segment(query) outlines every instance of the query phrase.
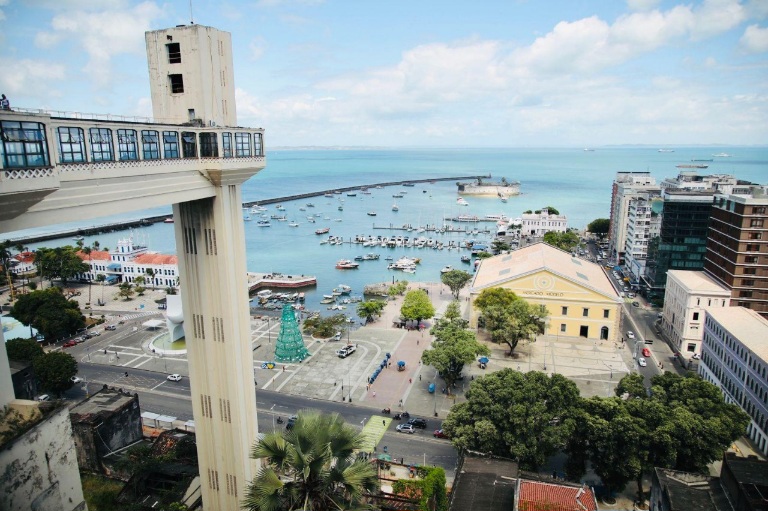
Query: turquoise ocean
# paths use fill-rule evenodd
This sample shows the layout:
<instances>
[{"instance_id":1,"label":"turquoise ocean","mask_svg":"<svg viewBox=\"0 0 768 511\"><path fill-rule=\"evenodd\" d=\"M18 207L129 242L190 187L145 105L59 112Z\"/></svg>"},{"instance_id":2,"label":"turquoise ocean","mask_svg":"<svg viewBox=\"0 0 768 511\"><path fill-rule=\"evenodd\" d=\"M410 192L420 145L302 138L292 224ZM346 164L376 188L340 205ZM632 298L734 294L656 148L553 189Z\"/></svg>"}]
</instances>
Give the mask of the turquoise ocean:
<instances>
[{"instance_id":1,"label":"turquoise ocean","mask_svg":"<svg viewBox=\"0 0 768 511\"><path fill-rule=\"evenodd\" d=\"M332 234L348 242L356 236L422 236L446 243L473 240L490 241L496 226L493 222L453 224L472 230L489 230L491 234L417 232L401 230L402 226L442 225L445 216L502 214L514 218L526 210L552 206L568 217L569 226L582 229L595 218L609 218L612 181L618 171L648 171L658 180L676 176L681 169L675 166L696 161L709 167L697 170L701 174L731 174L743 180L759 183L768 182L768 147L720 147L699 146L686 148L675 147L673 152L659 152L657 147L610 147L593 149L357 149L275 150L267 153L267 168L243 184L243 201L250 202L343 187L370 186L370 194L323 196L281 203L284 210L278 211L275 203L266 207L269 215L285 215L286 221L271 220L271 227L257 227L257 214L245 223L248 271L316 275L318 286L304 289L307 309L331 313L318 301L340 283L352 286L354 295L361 294L365 284L396 279L423 282L440 280L440 269L447 265L472 271L459 257L469 251L404 248L372 248L350 243L335 245L319 243ZM455 180L418 183L414 186L373 187L376 183L490 174L494 180L520 181L521 194L503 203L496 197L466 197L469 206L458 206ZM98 240L101 245L114 248L118 239L131 235L157 253L176 253L172 224L157 224L132 231L112 232L85 238L86 245ZM387 269L387 256L397 259L400 255L422 258L415 275ZM358 270L339 270L334 267L338 259L352 259L370 252L381 254L378 261L362 261ZM90 226L115 220L170 213L170 207L86 222L80 226ZM69 224L2 234L4 240L35 232L53 232L73 226ZM65 238L32 245L29 247L74 244L73 239ZM315 235L316 228L330 227L328 235ZM309 215L315 216L315 224L306 220ZM300 223L298 227L289 226L290 222ZM396 202L398 211L391 209ZM353 305L346 312L353 313Z\"/></svg>"}]
</instances>

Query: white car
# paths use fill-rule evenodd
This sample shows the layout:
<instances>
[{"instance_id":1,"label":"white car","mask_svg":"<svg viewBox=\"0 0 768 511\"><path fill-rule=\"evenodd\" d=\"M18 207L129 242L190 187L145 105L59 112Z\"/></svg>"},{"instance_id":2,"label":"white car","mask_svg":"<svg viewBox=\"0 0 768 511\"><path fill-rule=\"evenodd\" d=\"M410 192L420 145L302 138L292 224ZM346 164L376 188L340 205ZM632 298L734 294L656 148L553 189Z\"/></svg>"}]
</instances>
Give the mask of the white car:
<instances>
[{"instance_id":1,"label":"white car","mask_svg":"<svg viewBox=\"0 0 768 511\"><path fill-rule=\"evenodd\" d=\"M182 377L180 374L172 374L167 376L167 380L176 382L181 381Z\"/></svg>"},{"instance_id":2,"label":"white car","mask_svg":"<svg viewBox=\"0 0 768 511\"><path fill-rule=\"evenodd\" d=\"M642 357L638 358L638 365L641 367L646 367L647 365L646 359Z\"/></svg>"},{"instance_id":3,"label":"white car","mask_svg":"<svg viewBox=\"0 0 768 511\"><path fill-rule=\"evenodd\" d=\"M630 339L635 339L635 336L633 332L632 331L628 331L627 333L627 337Z\"/></svg>"},{"instance_id":4,"label":"white car","mask_svg":"<svg viewBox=\"0 0 768 511\"><path fill-rule=\"evenodd\" d=\"M83 380L76 376L74 376L69 379L75 384L81 383L82 381Z\"/></svg>"},{"instance_id":5,"label":"white car","mask_svg":"<svg viewBox=\"0 0 768 511\"><path fill-rule=\"evenodd\" d=\"M350 355L356 351L356 346L354 345L348 345L343 348L337 351L336 353L339 358L345 358Z\"/></svg>"}]
</instances>

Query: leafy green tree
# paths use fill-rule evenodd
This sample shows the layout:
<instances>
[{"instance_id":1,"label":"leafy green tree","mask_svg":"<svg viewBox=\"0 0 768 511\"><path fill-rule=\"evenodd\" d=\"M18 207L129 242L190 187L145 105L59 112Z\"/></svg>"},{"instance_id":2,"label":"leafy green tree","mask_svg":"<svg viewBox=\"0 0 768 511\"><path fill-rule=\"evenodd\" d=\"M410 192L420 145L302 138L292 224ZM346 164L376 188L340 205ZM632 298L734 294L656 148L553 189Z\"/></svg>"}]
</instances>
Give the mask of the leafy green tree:
<instances>
[{"instance_id":1,"label":"leafy green tree","mask_svg":"<svg viewBox=\"0 0 768 511\"><path fill-rule=\"evenodd\" d=\"M345 314L336 314L328 317L314 316L304 321L304 331L309 334L319 338L327 338L332 336L346 325L347 320Z\"/></svg>"},{"instance_id":2,"label":"leafy green tree","mask_svg":"<svg viewBox=\"0 0 768 511\"><path fill-rule=\"evenodd\" d=\"M398 281L389 287L388 292L388 296L393 297L400 296L404 294L407 290L408 285L408 281Z\"/></svg>"},{"instance_id":3,"label":"leafy green tree","mask_svg":"<svg viewBox=\"0 0 768 511\"><path fill-rule=\"evenodd\" d=\"M2 270L1 274L5 284L6 283L12 287L13 275L10 270L13 259L12 248L12 243L10 239L0 243L0 267Z\"/></svg>"},{"instance_id":4,"label":"leafy green tree","mask_svg":"<svg viewBox=\"0 0 768 511\"><path fill-rule=\"evenodd\" d=\"M643 375L638 373L631 373L621 379L615 390L615 394L620 397L626 393L628 398L647 397L647 393L645 388Z\"/></svg>"},{"instance_id":5,"label":"leafy green tree","mask_svg":"<svg viewBox=\"0 0 768 511\"><path fill-rule=\"evenodd\" d=\"M144 286L145 282L145 277L141 275L138 275L134 280L134 285L135 283L134 291L139 295L137 296L142 296L146 289Z\"/></svg>"},{"instance_id":6,"label":"leafy green tree","mask_svg":"<svg viewBox=\"0 0 768 511\"><path fill-rule=\"evenodd\" d=\"M473 381L467 394L467 401L453 406L447 418L443 423L443 428L452 439L453 444L460 449L470 449L519 460L522 469L537 470L547 458L565 446L567 440L575 429L574 412L579 406L579 392L575 383L556 373L550 377L540 372L523 373L509 369L504 369Z\"/></svg>"},{"instance_id":7,"label":"leafy green tree","mask_svg":"<svg viewBox=\"0 0 768 511\"><path fill-rule=\"evenodd\" d=\"M401 309L401 316L407 320L414 320L418 321L433 317L435 313L435 309L426 292L419 290L413 290L406 293Z\"/></svg>"},{"instance_id":8,"label":"leafy green tree","mask_svg":"<svg viewBox=\"0 0 768 511\"><path fill-rule=\"evenodd\" d=\"M156 274L153 268L147 268L145 272L147 276L148 282L150 283L150 287L154 288L154 278Z\"/></svg>"},{"instance_id":9,"label":"leafy green tree","mask_svg":"<svg viewBox=\"0 0 768 511\"><path fill-rule=\"evenodd\" d=\"M92 267L90 263L91 261L91 255L93 251L92 247L85 246L80 249L83 254L87 256L88 260L88 271L90 271ZM92 297L91 293L92 289L92 279L88 277L88 287L89 293L88 304L91 305L92 303Z\"/></svg>"},{"instance_id":10,"label":"leafy green tree","mask_svg":"<svg viewBox=\"0 0 768 511\"><path fill-rule=\"evenodd\" d=\"M45 290L33 291L20 297L11 310L11 315L24 324L35 328L49 341L63 337L75 332L79 329L84 327L85 323L77 301L65 299L60 288L50 288Z\"/></svg>"},{"instance_id":11,"label":"leafy green tree","mask_svg":"<svg viewBox=\"0 0 768 511\"><path fill-rule=\"evenodd\" d=\"M536 334L543 333L545 321L549 313L544 305L531 304L515 295L513 291L503 288L489 288L482 291L475 300L474 304L481 312L485 327L490 335L491 341L497 344L507 344L512 354L521 340L527 338L534 338Z\"/></svg>"},{"instance_id":12,"label":"leafy green tree","mask_svg":"<svg viewBox=\"0 0 768 511\"><path fill-rule=\"evenodd\" d=\"M505 251L509 251L512 247L508 243L500 239L494 239L491 243L491 249L494 254L498 254Z\"/></svg>"},{"instance_id":13,"label":"leafy green tree","mask_svg":"<svg viewBox=\"0 0 768 511\"><path fill-rule=\"evenodd\" d=\"M437 325L441 325L445 320L456 325L462 328L467 328L468 324L468 321L462 318L461 310L460 305L458 300L453 300L448 304L441 320L437 322Z\"/></svg>"},{"instance_id":14,"label":"leafy green tree","mask_svg":"<svg viewBox=\"0 0 768 511\"><path fill-rule=\"evenodd\" d=\"M489 252L485 251L481 251L476 254L476 259L484 259L488 258L493 257L493 254Z\"/></svg>"},{"instance_id":15,"label":"leafy green tree","mask_svg":"<svg viewBox=\"0 0 768 511\"><path fill-rule=\"evenodd\" d=\"M547 209L551 215L558 215L561 213L557 209L551 206L547 206L544 208L541 209Z\"/></svg>"},{"instance_id":16,"label":"leafy green tree","mask_svg":"<svg viewBox=\"0 0 768 511\"><path fill-rule=\"evenodd\" d=\"M458 300L460 291L471 281L472 275L465 271L454 269L442 274L441 275L441 282L449 288L453 294L454 298Z\"/></svg>"},{"instance_id":17,"label":"leafy green tree","mask_svg":"<svg viewBox=\"0 0 768 511\"><path fill-rule=\"evenodd\" d=\"M550 231L544 234L543 239L544 242L550 245L565 251L570 251L579 244L580 241L578 235L572 231L561 232Z\"/></svg>"},{"instance_id":18,"label":"leafy green tree","mask_svg":"<svg viewBox=\"0 0 768 511\"><path fill-rule=\"evenodd\" d=\"M119 286L118 296L122 297L125 301L129 301L132 297L135 292L133 285L129 282L122 282Z\"/></svg>"},{"instance_id":19,"label":"leafy green tree","mask_svg":"<svg viewBox=\"0 0 768 511\"><path fill-rule=\"evenodd\" d=\"M601 240L608 234L610 225L610 219L604 218L599 218L594 220L588 224L587 229L590 233L597 235Z\"/></svg>"},{"instance_id":20,"label":"leafy green tree","mask_svg":"<svg viewBox=\"0 0 768 511\"><path fill-rule=\"evenodd\" d=\"M361 448L364 440L361 433L345 424L339 414L322 414L315 412L300 412L293 429L266 434L252 449L251 457L262 461L262 468L257 477L249 483L243 503L243 508L252 511L289 511L293 510L322 511L333 509L366 509L370 507L364 505L365 496L378 490L376 468L367 461L356 458L355 450Z\"/></svg>"},{"instance_id":21,"label":"leafy green tree","mask_svg":"<svg viewBox=\"0 0 768 511\"><path fill-rule=\"evenodd\" d=\"M422 363L435 367L446 383L446 388L450 390L461 375L464 365L473 362L478 355L490 355L490 350L484 345L478 342L473 332L462 328L454 323L447 320L440 320L432 332L435 336L430 349L425 350L422 355Z\"/></svg>"},{"instance_id":22,"label":"leafy green tree","mask_svg":"<svg viewBox=\"0 0 768 511\"><path fill-rule=\"evenodd\" d=\"M98 283L99 281L101 288L102 292L101 293L101 301L103 305L104 303L104 283L106 280L106 276L103 274L99 274L95 276Z\"/></svg>"},{"instance_id":23,"label":"leafy green tree","mask_svg":"<svg viewBox=\"0 0 768 511\"><path fill-rule=\"evenodd\" d=\"M357 307L357 313L359 317L364 318L368 322L372 322L376 316L379 316L387 304L380 300L368 300L359 303Z\"/></svg>"},{"instance_id":24,"label":"leafy green tree","mask_svg":"<svg viewBox=\"0 0 768 511\"><path fill-rule=\"evenodd\" d=\"M43 388L58 395L72 387L73 383L70 379L77 374L77 363L73 357L67 353L57 351L53 351L42 355L34 359L33 366L35 373Z\"/></svg>"},{"instance_id":25,"label":"leafy green tree","mask_svg":"<svg viewBox=\"0 0 768 511\"><path fill-rule=\"evenodd\" d=\"M9 359L19 361L32 361L39 356L43 355L44 351L40 345L33 339L21 339L17 338L6 341L6 346L7 354Z\"/></svg>"},{"instance_id":26,"label":"leafy green tree","mask_svg":"<svg viewBox=\"0 0 768 511\"><path fill-rule=\"evenodd\" d=\"M88 271L89 267L77 254L77 250L71 246L64 246L51 249L43 247L37 249L35 253L35 262L38 266L39 273L41 276L41 280L46 277L51 283L54 279L58 279L65 283L77 276Z\"/></svg>"}]
</instances>

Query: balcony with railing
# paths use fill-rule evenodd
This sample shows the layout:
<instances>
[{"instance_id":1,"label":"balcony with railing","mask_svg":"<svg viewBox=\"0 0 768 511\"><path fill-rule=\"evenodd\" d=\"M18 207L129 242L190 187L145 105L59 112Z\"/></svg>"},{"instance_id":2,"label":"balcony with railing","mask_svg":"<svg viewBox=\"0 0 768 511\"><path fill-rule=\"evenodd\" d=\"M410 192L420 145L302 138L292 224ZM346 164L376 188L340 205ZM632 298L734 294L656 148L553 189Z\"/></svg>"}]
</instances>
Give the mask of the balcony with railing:
<instances>
[{"instance_id":1,"label":"balcony with railing","mask_svg":"<svg viewBox=\"0 0 768 511\"><path fill-rule=\"evenodd\" d=\"M33 110L0 111L0 232L6 223L26 213L61 210L80 205L104 205L108 211L100 215L146 208L210 196L215 193L212 186L240 184L266 166L262 128L251 128L168 124L153 122L149 119ZM117 204L131 200L139 202L133 205Z\"/></svg>"}]
</instances>

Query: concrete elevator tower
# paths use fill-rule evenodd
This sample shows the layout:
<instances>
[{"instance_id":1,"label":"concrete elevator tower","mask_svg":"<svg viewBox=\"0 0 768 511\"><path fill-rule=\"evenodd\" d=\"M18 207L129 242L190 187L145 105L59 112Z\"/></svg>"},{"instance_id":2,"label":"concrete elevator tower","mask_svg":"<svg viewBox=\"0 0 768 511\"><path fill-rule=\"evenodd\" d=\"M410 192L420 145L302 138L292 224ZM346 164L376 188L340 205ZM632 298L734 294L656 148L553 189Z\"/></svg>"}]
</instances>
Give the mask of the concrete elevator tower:
<instances>
[{"instance_id":1,"label":"concrete elevator tower","mask_svg":"<svg viewBox=\"0 0 768 511\"><path fill-rule=\"evenodd\" d=\"M217 162L212 160L207 174L215 190L215 196L173 204L175 235L181 278L181 292L204 509L221 511L238 509L247 485L256 475L257 463L248 457L258 434L247 289L241 184L264 166L263 160L248 161L252 157L263 156L262 141L254 134L225 130L237 126L232 57L231 34L210 27L189 25L145 33L154 117L158 120L204 127L224 127L221 137L222 156L236 160L234 169L217 168Z\"/></svg>"},{"instance_id":2,"label":"concrete elevator tower","mask_svg":"<svg viewBox=\"0 0 768 511\"><path fill-rule=\"evenodd\" d=\"M147 32L145 36L147 52L153 115L156 122L191 123L201 126L237 126L231 34L209 27L191 24L168 29Z\"/></svg>"}]
</instances>

